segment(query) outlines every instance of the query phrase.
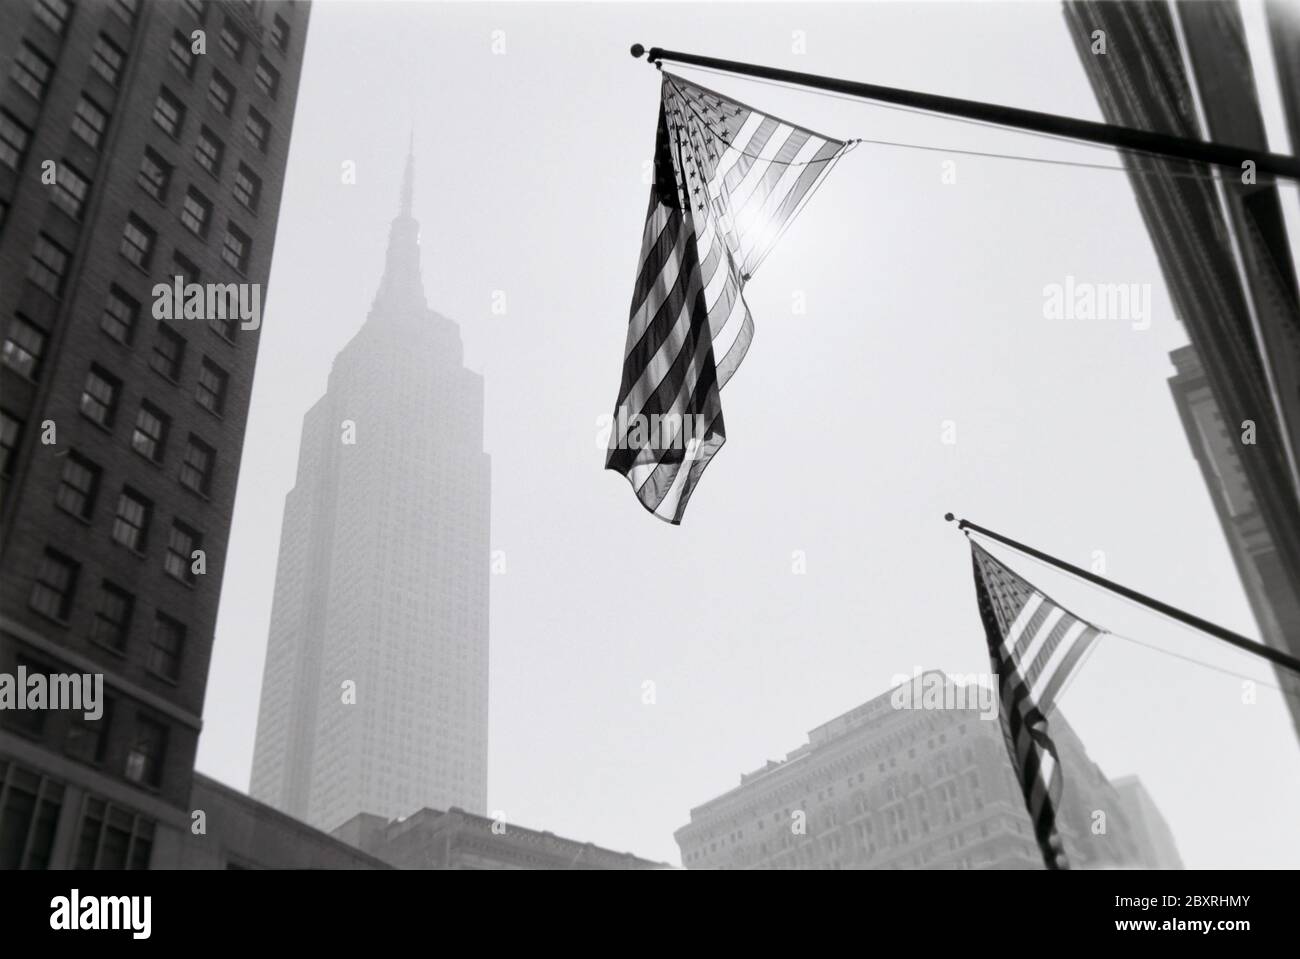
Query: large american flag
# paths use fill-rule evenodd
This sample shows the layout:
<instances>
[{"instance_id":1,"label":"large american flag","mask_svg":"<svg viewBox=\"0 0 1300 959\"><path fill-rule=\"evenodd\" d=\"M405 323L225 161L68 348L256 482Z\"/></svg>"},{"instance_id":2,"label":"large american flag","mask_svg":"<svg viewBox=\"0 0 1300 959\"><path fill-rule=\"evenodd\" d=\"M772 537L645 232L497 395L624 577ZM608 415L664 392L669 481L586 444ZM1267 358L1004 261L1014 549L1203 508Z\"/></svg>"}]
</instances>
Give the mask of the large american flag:
<instances>
[{"instance_id":1,"label":"large american flag","mask_svg":"<svg viewBox=\"0 0 1300 959\"><path fill-rule=\"evenodd\" d=\"M753 335L753 323L742 294L746 282L845 149L846 144L758 112L734 100L664 72L652 187L630 315L621 382L605 466L626 476L643 506L662 519L678 525L701 474L726 439L719 393L743 359Z\"/></svg>"},{"instance_id":2,"label":"large american flag","mask_svg":"<svg viewBox=\"0 0 1300 959\"><path fill-rule=\"evenodd\" d=\"M1021 787L1047 869L1070 868L1056 823L1063 783L1056 747L1048 733L1047 720L1066 682L1100 635L1101 630L1070 613L972 542L976 592L993 668L999 684L1000 718L1009 754Z\"/></svg>"}]
</instances>

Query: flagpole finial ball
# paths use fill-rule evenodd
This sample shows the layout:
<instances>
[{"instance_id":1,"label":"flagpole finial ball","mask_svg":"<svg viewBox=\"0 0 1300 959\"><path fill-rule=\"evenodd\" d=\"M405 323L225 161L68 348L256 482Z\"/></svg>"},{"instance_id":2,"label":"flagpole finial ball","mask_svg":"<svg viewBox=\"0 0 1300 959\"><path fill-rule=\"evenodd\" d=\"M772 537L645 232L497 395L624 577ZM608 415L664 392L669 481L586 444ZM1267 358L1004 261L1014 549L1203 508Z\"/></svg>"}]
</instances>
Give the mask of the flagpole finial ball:
<instances>
[{"instance_id":1,"label":"flagpole finial ball","mask_svg":"<svg viewBox=\"0 0 1300 959\"><path fill-rule=\"evenodd\" d=\"M944 514L944 519L949 522L954 521L955 517L953 513L949 512Z\"/></svg>"},{"instance_id":2,"label":"flagpole finial ball","mask_svg":"<svg viewBox=\"0 0 1300 959\"><path fill-rule=\"evenodd\" d=\"M638 43L631 45L630 52L633 57L638 59L644 55L645 49L643 45Z\"/></svg>"}]
</instances>

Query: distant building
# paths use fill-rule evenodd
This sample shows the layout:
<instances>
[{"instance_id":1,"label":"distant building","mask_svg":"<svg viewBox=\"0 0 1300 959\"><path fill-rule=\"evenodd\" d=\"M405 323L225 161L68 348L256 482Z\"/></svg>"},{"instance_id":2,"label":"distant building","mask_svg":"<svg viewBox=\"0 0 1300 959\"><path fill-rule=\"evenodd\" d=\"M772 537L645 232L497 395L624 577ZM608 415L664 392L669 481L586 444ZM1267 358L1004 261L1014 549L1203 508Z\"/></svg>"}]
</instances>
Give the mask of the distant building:
<instances>
[{"instance_id":1,"label":"distant building","mask_svg":"<svg viewBox=\"0 0 1300 959\"><path fill-rule=\"evenodd\" d=\"M1126 811L1138 848L1139 862L1142 867L1148 869L1176 870L1184 868L1170 828L1138 777L1128 776L1114 780L1114 785Z\"/></svg>"},{"instance_id":2,"label":"distant building","mask_svg":"<svg viewBox=\"0 0 1300 959\"><path fill-rule=\"evenodd\" d=\"M686 868L1042 869L1043 863L997 718L982 719L979 708L896 709L892 690L810 731L807 744L743 777L738 787L692 810L689 823L674 833ZM1087 754L1064 718L1058 712L1049 719L1066 782L1058 824L1073 868L1120 868L1138 865L1138 852L1121 798ZM961 689L940 672L930 672L920 682L936 677L948 688Z\"/></svg>"},{"instance_id":3,"label":"distant building","mask_svg":"<svg viewBox=\"0 0 1300 959\"><path fill-rule=\"evenodd\" d=\"M155 867L196 869L389 869L388 864L339 839L318 830L201 774L195 774L190 802L195 814L202 812L203 831L196 834L192 828L186 831L175 862L155 862Z\"/></svg>"},{"instance_id":4,"label":"distant building","mask_svg":"<svg viewBox=\"0 0 1300 959\"><path fill-rule=\"evenodd\" d=\"M648 861L632 855L483 817L454 808L446 812L426 808L402 819L388 821L384 817L367 814L357 815L334 831L334 835L400 869L437 869L470 870L506 869L559 870L628 870L672 868L667 864Z\"/></svg>"},{"instance_id":5,"label":"distant building","mask_svg":"<svg viewBox=\"0 0 1300 959\"><path fill-rule=\"evenodd\" d=\"M189 797L231 519L310 8L308 3L10 0L0 3L0 336L0 674L102 674L106 701L102 717L55 710L0 711L0 867L146 867L155 859L170 863L189 824ZM248 319L203 295L200 309L162 311L155 287L173 288L178 275L184 282L241 291ZM206 35L206 52L195 52L195 31Z\"/></svg>"},{"instance_id":6,"label":"distant building","mask_svg":"<svg viewBox=\"0 0 1300 959\"><path fill-rule=\"evenodd\" d=\"M391 225L384 273L367 320L334 361L325 394L304 417L296 483L286 499L250 789L253 796L327 831L364 811L391 818L426 807L485 811L487 779L490 460L483 447L484 379L463 365L463 347L457 323L428 308L420 270L419 225L413 217L414 158L408 155L399 211Z\"/></svg>"}]
</instances>

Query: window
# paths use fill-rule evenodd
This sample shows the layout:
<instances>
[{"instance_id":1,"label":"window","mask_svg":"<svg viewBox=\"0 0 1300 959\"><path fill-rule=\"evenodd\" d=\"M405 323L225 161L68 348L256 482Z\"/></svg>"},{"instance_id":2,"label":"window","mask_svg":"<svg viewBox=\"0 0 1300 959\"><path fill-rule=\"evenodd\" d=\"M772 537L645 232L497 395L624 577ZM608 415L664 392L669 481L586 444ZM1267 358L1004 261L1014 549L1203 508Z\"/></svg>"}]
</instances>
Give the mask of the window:
<instances>
[{"instance_id":1,"label":"window","mask_svg":"<svg viewBox=\"0 0 1300 959\"><path fill-rule=\"evenodd\" d=\"M186 630L183 624L158 611L155 620L148 660L148 669L159 676L174 680L179 676L180 659L185 639Z\"/></svg>"},{"instance_id":2,"label":"window","mask_svg":"<svg viewBox=\"0 0 1300 959\"><path fill-rule=\"evenodd\" d=\"M289 25L281 16L277 15L273 18L271 30L271 39L275 46L282 51L287 50L289 35Z\"/></svg>"},{"instance_id":3,"label":"window","mask_svg":"<svg viewBox=\"0 0 1300 959\"><path fill-rule=\"evenodd\" d=\"M112 531L113 540L138 553L143 553L147 543L147 535L153 504L130 488L124 488L119 497L117 511Z\"/></svg>"},{"instance_id":4,"label":"window","mask_svg":"<svg viewBox=\"0 0 1300 959\"><path fill-rule=\"evenodd\" d=\"M71 13L71 5L69 0L37 0L35 7L35 16L57 35L62 35Z\"/></svg>"},{"instance_id":5,"label":"window","mask_svg":"<svg viewBox=\"0 0 1300 959\"><path fill-rule=\"evenodd\" d=\"M80 566L71 559L47 547L40 563L29 600L30 606L38 612L52 619L65 622L70 611Z\"/></svg>"},{"instance_id":6,"label":"window","mask_svg":"<svg viewBox=\"0 0 1300 959\"><path fill-rule=\"evenodd\" d=\"M84 520L91 518L97 497L101 473L99 467L78 453L72 450L66 457L55 499L58 506L68 512Z\"/></svg>"},{"instance_id":7,"label":"window","mask_svg":"<svg viewBox=\"0 0 1300 959\"><path fill-rule=\"evenodd\" d=\"M59 297L70 257L66 250L42 233L37 238L29 264L28 277L33 283L54 297Z\"/></svg>"},{"instance_id":8,"label":"window","mask_svg":"<svg viewBox=\"0 0 1300 959\"><path fill-rule=\"evenodd\" d=\"M3 345L3 363L20 374L30 379L37 379L46 341L46 337L43 331L29 322L22 315L16 315L10 325L7 337Z\"/></svg>"},{"instance_id":9,"label":"window","mask_svg":"<svg viewBox=\"0 0 1300 959\"><path fill-rule=\"evenodd\" d=\"M265 94L273 99L277 96L280 77L277 71L263 58L259 58L255 71L255 81L257 85Z\"/></svg>"},{"instance_id":10,"label":"window","mask_svg":"<svg viewBox=\"0 0 1300 959\"><path fill-rule=\"evenodd\" d=\"M19 766L0 761L0 870L45 869L49 867L56 829L64 796L64 787L49 778ZM33 715L43 717L44 711L15 712L13 716Z\"/></svg>"},{"instance_id":11,"label":"window","mask_svg":"<svg viewBox=\"0 0 1300 959\"><path fill-rule=\"evenodd\" d=\"M232 108L234 97L234 88L220 73L214 71L208 87L208 100L223 116L229 116Z\"/></svg>"},{"instance_id":12,"label":"window","mask_svg":"<svg viewBox=\"0 0 1300 959\"><path fill-rule=\"evenodd\" d=\"M112 701L105 697L102 703L102 713L98 719L92 720L85 717L84 712L75 712L70 719L64 743L64 752L73 758L83 762L94 764L102 763L105 755L112 712Z\"/></svg>"},{"instance_id":13,"label":"window","mask_svg":"<svg viewBox=\"0 0 1300 959\"><path fill-rule=\"evenodd\" d=\"M132 448L153 462L160 462L163 457L170 421L164 413L152 404L144 400L139 408L132 436Z\"/></svg>"},{"instance_id":14,"label":"window","mask_svg":"<svg viewBox=\"0 0 1300 959\"><path fill-rule=\"evenodd\" d=\"M4 411L0 411L0 475L10 475L13 461L21 432L21 421Z\"/></svg>"},{"instance_id":15,"label":"window","mask_svg":"<svg viewBox=\"0 0 1300 959\"><path fill-rule=\"evenodd\" d=\"M128 752L124 776L129 780L156 788L161 784L162 764L167 731L165 726L140 714L137 718L135 733L132 744Z\"/></svg>"},{"instance_id":16,"label":"window","mask_svg":"<svg viewBox=\"0 0 1300 959\"><path fill-rule=\"evenodd\" d=\"M148 269L152 256L156 233L140 219L133 215L128 218L125 227L120 251L126 259L141 269Z\"/></svg>"},{"instance_id":17,"label":"window","mask_svg":"<svg viewBox=\"0 0 1300 959\"><path fill-rule=\"evenodd\" d=\"M122 869L141 870L148 869L155 827L153 821L90 796L86 800L85 814L80 827L75 864L76 869Z\"/></svg>"},{"instance_id":18,"label":"window","mask_svg":"<svg viewBox=\"0 0 1300 959\"><path fill-rule=\"evenodd\" d=\"M192 77L194 66L194 54L188 37L178 31L174 31L170 42L169 55L172 64L188 78Z\"/></svg>"},{"instance_id":19,"label":"window","mask_svg":"<svg viewBox=\"0 0 1300 959\"><path fill-rule=\"evenodd\" d=\"M241 273L247 272L251 239L232 223L228 223L226 233L223 240L221 255L223 261Z\"/></svg>"},{"instance_id":20,"label":"window","mask_svg":"<svg viewBox=\"0 0 1300 959\"><path fill-rule=\"evenodd\" d=\"M175 139L179 138L180 132L183 125L185 113L184 104L165 87L161 87L154 106L153 117L155 123L170 136Z\"/></svg>"},{"instance_id":21,"label":"window","mask_svg":"<svg viewBox=\"0 0 1300 959\"><path fill-rule=\"evenodd\" d=\"M192 567L194 550L198 548L199 534L180 521L174 521L169 532L167 550L164 559L164 569L171 576L181 581L192 585L197 579Z\"/></svg>"},{"instance_id":22,"label":"window","mask_svg":"<svg viewBox=\"0 0 1300 959\"><path fill-rule=\"evenodd\" d=\"M132 24L138 9L138 0L113 0L113 4L114 12L123 20L128 24Z\"/></svg>"},{"instance_id":23,"label":"window","mask_svg":"<svg viewBox=\"0 0 1300 959\"><path fill-rule=\"evenodd\" d=\"M160 201L165 201L173 169L158 153L151 148L146 148L142 160L140 170L137 177L137 183L151 196Z\"/></svg>"},{"instance_id":24,"label":"window","mask_svg":"<svg viewBox=\"0 0 1300 959\"><path fill-rule=\"evenodd\" d=\"M134 609L134 596L105 579L102 583L100 598L93 623L91 639L95 642L121 652L125 649Z\"/></svg>"},{"instance_id":25,"label":"window","mask_svg":"<svg viewBox=\"0 0 1300 959\"><path fill-rule=\"evenodd\" d=\"M173 276L180 276L184 281L197 283L200 278L199 268L177 249L173 254Z\"/></svg>"},{"instance_id":26,"label":"window","mask_svg":"<svg viewBox=\"0 0 1300 959\"><path fill-rule=\"evenodd\" d=\"M83 415L104 427L111 427L114 420L121 382L98 366L92 366L88 373L80 400L80 409Z\"/></svg>"},{"instance_id":27,"label":"window","mask_svg":"<svg viewBox=\"0 0 1300 959\"><path fill-rule=\"evenodd\" d=\"M120 79L125 59L125 54L107 35L100 33L97 38L92 53L91 66L110 86L117 86Z\"/></svg>"},{"instance_id":28,"label":"window","mask_svg":"<svg viewBox=\"0 0 1300 959\"><path fill-rule=\"evenodd\" d=\"M223 23L220 35L220 41L222 46L231 57L238 62L242 60L245 42L243 34L226 18Z\"/></svg>"},{"instance_id":29,"label":"window","mask_svg":"<svg viewBox=\"0 0 1300 959\"><path fill-rule=\"evenodd\" d=\"M46 709L35 709L18 711L6 710L0 713L0 720L34 737L41 737L45 730L46 720L50 710ZM16 665L31 674L49 674L55 672L55 669L43 662L37 661L20 653L16 658Z\"/></svg>"},{"instance_id":30,"label":"window","mask_svg":"<svg viewBox=\"0 0 1300 959\"><path fill-rule=\"evenodd\" d=\"M43 99L53 68L53 64L27 43L22 43L16 57L12 76L16 83L38 101Z\"/></svg>"},{"instance_id":31,"label":"window","mask_svg":"<svg viewBox=\"0 0 1300 959\"><path fill-rule=\"evenodd\" d=\"M230 342L233 342L236 326L236 317L232 316L227 317L215 313L209 317L208 324L210 328L224 339Z\"/></svg>"},{"instance_id":32,"label":"window","mask_svg":"<svg viewBox=\"0 0 1300 959\"><path fill-rule=\"evenodd\" d=\"M0 111L0 163L17 170L30 138L30 129L20 123L7 113Z\"/></svg>"},{"instance_id":33,"label":"window","mask_svg":"<svg viewBox=\"0 0 1300 959\"><path fill-rule=\"evenodd\" d=\"M127 295L115 285L110 287L101 321L101 329L116 341L128 345L133 337L134 328L140 305L137 301Z\"/></svg>"},{"instance_id":34,"label":"window","mask_svg":"<svg viewBox=\"0 0 1300 959\"><path fill-rule=\"evenodd\" d=\"M200 24L204 22L206 12L203 0L183 0L183 3Z\"/></svg>"},{"instance_id":35,"label":"window","mask_svg":"<svg viewBox=\"0 0 1300 959\"><path fill-rule=\"evenodd\" d=\"M246 121L245 130L245 135L248 141L260 151L266 151L269 128L267 121L255 110L250 107Z\"/></svg>"},{"instance_id":36,"label":"window","mask_svg":"<svg viewBox=\"0 0 1300 959\"><path fill-rule=\"evenodd\" d=\"M151 358L151 367L169 380L175 381L179 379L185 350L185 339L164 323L159 322L155 336Z\"/></svg>"},{"instance_id":37,"label":"window","mask_svg":"<svg viewBox=\"0 0 1300 959\"><path fill-rule=\"evenodd\" d=\"M107 124L107 113L88 97L83 95L77 106L71 125L72 131L93 148L98 148L102 140Z\"/></svg>"},{"instance_id":38,"label":"window","mask_svg":"<svg viewBox=\"0 0 1300 959\"><path fill-rule=\"evenodd\" d=\"M211 209L211 203L198 191L192 187L186 193L180 216L182 222L191 232L200 237L206 236Z\"/></svg>"},{"instance_id":39,"label":"window","mask_svg":"<svg viewBox=\"0 0 1300 959\"><path fill-rule=\"evenodd\" d=\"M180 468L179 479L182 485L204 496L209 494L215 461L215 451L191 433Z\"/></svg>"},{"instance_id":40,"label":"window","mask_svg":"<svg viewBox=\"0 0 1300 959\"><path fill-rule=\"evenodd\" d=\"M217 415L223 414L228 376L221 368L205 357L202 362L196 392L196 398L200 405Z\"/></svg>"},{"instance_id":41,"label":"window","mask_svg":"<svg viewBox=\"0 0 1300 959\"><path fill-rule=\"evenodd\" d=\"M52 195L53 202L75 220L81 219L89 188L89 183L79 172L65 161L57 167L55 179L55 189Z\"/></svg>"},{"instance_id":42,"label":"window","mask_svg":"<svg viewBox=\"0 0 1300 959\"><path fill-rule=\"evenodd\" d=\"M245 165L241 163L238 168L234 179L233 192L237 201L256 214L259 205L262 186L261 180Z\"/></svg>"},{"instance_id":43,"label":"window","mask_svg":"<svg viewBox=\"0 0 1300 959\"><path fill-rule=\"evenodd\" d=\"M202 167L214 176L219 176L224 152L224 146L218 137L205 125L201 130L199 138L196 145L195 158Z\"/></svg>"}]
</instances>

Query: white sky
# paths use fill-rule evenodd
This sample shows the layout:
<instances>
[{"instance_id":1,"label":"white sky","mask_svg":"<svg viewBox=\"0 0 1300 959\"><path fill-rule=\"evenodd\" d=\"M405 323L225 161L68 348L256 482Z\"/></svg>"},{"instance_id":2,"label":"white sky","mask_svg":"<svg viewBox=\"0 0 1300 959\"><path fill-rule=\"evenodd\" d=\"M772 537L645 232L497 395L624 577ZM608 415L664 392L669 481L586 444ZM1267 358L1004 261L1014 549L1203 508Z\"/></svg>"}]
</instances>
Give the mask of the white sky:
<instances>
[{"instance_id":1,"label":"white sky","mask_svg":"<svg viewBox=\"0 0 1300 959\"><path fill-rule=\"evenodd\" d=\"M677 529L646 515L620 476L604 471L596 420L613 408L647 192L641 170L653 147L659 76L626 50L642 43L1101 120L1057 3L527 5L317 2L312 17L199 751L200 770L247 789L284 494L292 487L302 415L323 391L332 358L362 324L378 282L411 120L417 125L416 203L430 305L460 321L470 366L486 374L486 446L493 459L493 548L506 552L507 573L493 577L489 805L514 823L678 863L673 835L693 807L738 784L740 774L803 743L807 730L886 690L892 676L921 667L971 674L988 670L965 541L941 516L948 509L1086 567L1104 549L1109 576L1248 635L1258 635L1166 384L1169 351L1185 342L1125 175L863 144L838 166L746 290L758 333L744 365L722 395L729 435ZM1071 686L1062 708L1107 775L1139 774L1170 822L1187 865L1300 866L1300 750L1277 692L1243 706L1239 679L1122 641L1106 639ZM705 84L828 134L1118 164L1110 152L685 70ZM1249 656L1020 561L1014 564L1080 614L1141 641L1274 682ZM1152 283L1154 323L1143 333L1123 321L1044 320L1043 288L1070 275L1085 283ZM1269 122L1278 125L1271 73L1259 70ZM957 184L941 183L941 163L956 159ZM956 422L956 446L940 443L942 421ZM340 184L345 160L357 163L358 184ZM805 551L807 575L792 575L793 551ZM507 294L507 315L490 312L495 290ZM792 31L804 31L807 54L792 54ZM1246 4L1257 54L1259 8ZM656 683L657 703L642 704L644 681ZM504 31L505 55L491 52L496 30ZM1294 229L1295 190L1283 198Z\"/></svg>"}]
</instances>

